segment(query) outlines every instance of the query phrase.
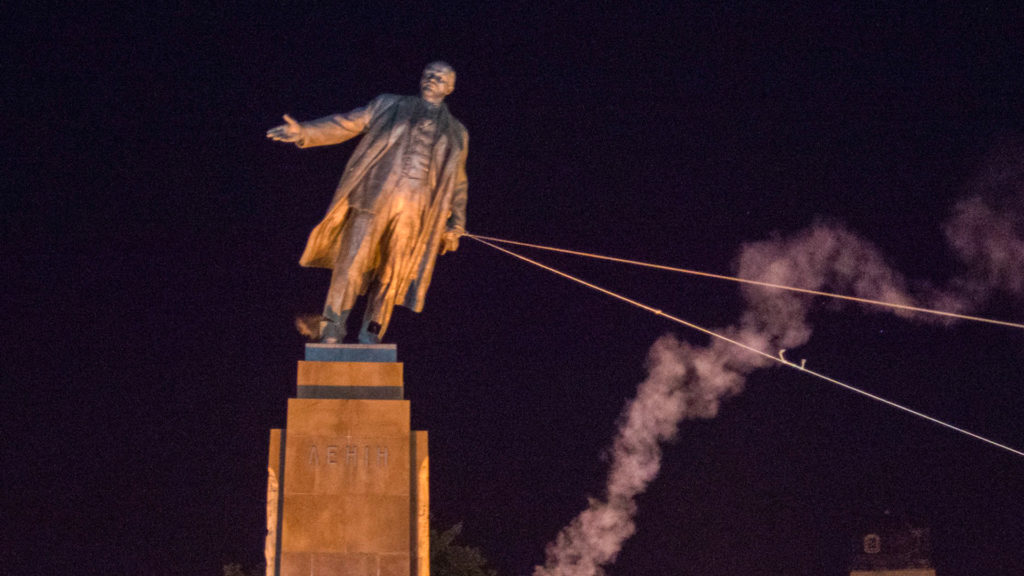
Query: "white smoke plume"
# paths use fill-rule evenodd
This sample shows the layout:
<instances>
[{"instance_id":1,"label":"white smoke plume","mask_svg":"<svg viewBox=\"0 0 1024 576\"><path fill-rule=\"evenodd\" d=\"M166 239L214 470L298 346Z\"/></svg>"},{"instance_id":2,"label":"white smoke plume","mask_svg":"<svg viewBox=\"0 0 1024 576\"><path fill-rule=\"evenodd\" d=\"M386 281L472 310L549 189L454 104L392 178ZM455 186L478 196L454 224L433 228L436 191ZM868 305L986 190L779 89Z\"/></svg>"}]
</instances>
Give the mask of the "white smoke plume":
<instances>
[{"instance_id":1,"label":"white smoke plume","mask_svg":"<svg viewBox=\"0 0 1024 576\"><path fill-rule=\"evenodd\" d=\"M959 203L944 230L955 252L968 264L969 275L953 280L948 290L921 289L926 294L917 300L908 292L906 280L885 259L875 246L842 227L819 223L787 239L778 238L744 245L737 260L738 277L815 290L825 290L894 303L927 307L943 306L946 311L960 312L999 289L1016 296L1024 293L1024 209L1024 164L1019 161L1010 169L999 172L999 181L984 180L1010 200L996 209L991 206L992 190L985 190ZM722 400L742 392L747 375L774 362L717 338L705 346L695 346L667 334L656 341L648 353L648 376L621 414L617 433L610 450L610 467L604 499L590 499L589 505L547 547L545 565L535 567L534 576L595 576L603 574L603 567L614 562L625 541L635 533L636 496L644 492L660 471L661 445L676 438L681 420L715 418ZM780 350L798 347L808 341L813 330L806 318L814 299L809 295L745 285L743 292L748 305L737 324L715 331L773 356ZM923 319L920 314L896 311L900 315Z\"/></svg>"},{"instance_id":2,"label":"white smoke plume","mask_svg":"<svg viewBox=\"0 0 1024 576\"><path fill-rule=\"evenodd\" d=\"M960 258L969 268L969 274L959 282L967 295L979 299L987 298L992 290L1002 290L1013 296L1024 296L1024 145L1010 147L993 156L971 184L972 195L956 204L952 219L943 227L948 242Z\"/></svg>"}]
</instances>

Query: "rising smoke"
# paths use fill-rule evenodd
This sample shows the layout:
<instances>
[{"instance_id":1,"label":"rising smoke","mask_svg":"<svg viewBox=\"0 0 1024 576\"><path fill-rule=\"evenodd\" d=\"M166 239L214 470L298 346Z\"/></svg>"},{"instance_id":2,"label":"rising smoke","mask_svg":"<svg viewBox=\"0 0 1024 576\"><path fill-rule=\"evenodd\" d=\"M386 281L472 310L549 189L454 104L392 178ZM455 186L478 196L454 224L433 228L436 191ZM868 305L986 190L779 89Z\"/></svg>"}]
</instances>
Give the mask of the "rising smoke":
<instances>
[{"instance_id":1,"label":"rising smoke","mask_svg":"<svg viewBox=\"0 0 1024 576\"><path fill-rule=\"evenodd\" d=\"M944 232L955 254L964 262L967 272L948 283L949 287L941 291L920 283L916 298L908 292L908 282L872 244L840 226L819 223L788 238L778 238L744 245L737 260L739 277L778 284L836 292L888 302L962 312L979 305L998 289L1019 297L1024 290L1024 149L994 159L970 187L972 194L957 204ZM623 544L635 531L636 499L659 473L663 444L676 438L681 420L715 418L722 401L741 392L749 374L774 362L717 338L705 346L695 346L667 334L654 343L648 355L648 377L639 385L636 397L625 406L610 452L610 466L604 499L590 499L589 506L568 524L547 547L545 565L535 567L534 576L595 576L603 573L602 567L614 562ZM798 347L808 342L813 329L806 319L814 300L808 295L746 285L743 289L747 307L737 324L715 331L773 356L780 350ZM932 317L897 310L900 315L934 321Z\"/></svg>"}]
</instances>

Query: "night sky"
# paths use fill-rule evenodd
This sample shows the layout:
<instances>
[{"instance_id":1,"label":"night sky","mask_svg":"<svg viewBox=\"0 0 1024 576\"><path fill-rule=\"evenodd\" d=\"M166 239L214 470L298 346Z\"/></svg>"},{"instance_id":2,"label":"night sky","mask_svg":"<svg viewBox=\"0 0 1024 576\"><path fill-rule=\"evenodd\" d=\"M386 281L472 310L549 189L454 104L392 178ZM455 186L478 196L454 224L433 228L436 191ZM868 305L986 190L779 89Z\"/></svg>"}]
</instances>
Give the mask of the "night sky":
<instances>
[{"instance_id":1,"label":"night sky","mask_svg":"<svg viewBox=\"0 0 1024 576\"><path fill-rule=\"evenodd\" d=\"M946 244L942 226L960 199L982 191L1021 213L1024 202L1024 9L884 2L860 9L836 3L650 3L644 9L542 2L451 2L265 10L94 6L90 10L9 8L3 31L3 272L2 571L9 574L218 575L227 562L262 563L268 430L283 426L304 342L292 325L296 314L320 312L330 273L297 266L307 235L323 214L354 142L304 151L263 137L285 112L302 121L363 105L379 93L414 93L423 64L443 58L459 72L448 107L469 129L469 232L731 275L743 243L790 236L818 221L844 227L872 244L910 280L946 287L967 268ZM663 472L639 500L638 532L608 571L613 576L843 575L857 531L885 512L931 527L934 562L941 576L1024 575L1024 459L786 368L752 373L743 393L725 402L717 419L683 422L677 441L665 448ZM386 340L397 343L415 428L430 430L432 511L437 526L464 522L464 541L481 547L503 576L525 576L544 559L545 544L602 490L617 417L644 377L647 350L664 333L704 346L708 337L529 266L467 238L455 254L441 257L423 314L397 309ZM973 323L925 324L863 307L821 302L808 318L815 328L808 344L787 354L833 377L1024 450L1024 330ZM732 324L744 309L735 284L529 251L530 255L707 328ZM1024 322L1024 298L1005 289L974 305L977 315Z\"/></svg>"}]
</instances>

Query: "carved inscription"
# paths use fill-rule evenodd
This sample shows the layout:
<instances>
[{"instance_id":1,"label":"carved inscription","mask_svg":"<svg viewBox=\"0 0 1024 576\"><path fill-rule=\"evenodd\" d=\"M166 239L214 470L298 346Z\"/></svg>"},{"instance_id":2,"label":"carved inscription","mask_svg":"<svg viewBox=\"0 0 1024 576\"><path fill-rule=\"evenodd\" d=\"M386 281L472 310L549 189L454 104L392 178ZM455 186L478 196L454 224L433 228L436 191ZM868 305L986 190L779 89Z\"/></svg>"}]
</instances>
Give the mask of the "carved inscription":
<instances>
[{"instance_id":1,"label":"carved inscription","mask_svg":"<svg viewBox=\"0 0 1024 576\"><path fill-rule=\"evenodd\" d=\"M307 462L309 467L317 467L324 465L329 467L338 466L355 469L361 468L368 469L387 468L389 461L389 451L387 446L380 445L332 444L321 447L314 443L310 445Z\"/></svg>"}]
</instances>

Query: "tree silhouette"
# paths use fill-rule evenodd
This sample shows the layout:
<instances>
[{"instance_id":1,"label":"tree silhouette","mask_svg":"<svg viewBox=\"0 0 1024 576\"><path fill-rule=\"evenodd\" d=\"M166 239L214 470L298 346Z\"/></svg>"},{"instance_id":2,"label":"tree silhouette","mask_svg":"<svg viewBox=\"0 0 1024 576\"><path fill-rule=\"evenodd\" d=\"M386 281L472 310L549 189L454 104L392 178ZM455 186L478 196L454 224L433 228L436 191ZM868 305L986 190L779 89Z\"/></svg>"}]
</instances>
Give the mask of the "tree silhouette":
<instances>
[{"instance_id":1,"label":"tree silhouette","mask_svg":"<svg viewBox=\"0 0 1024 576\"><path fill-rule=\"evenodd\" d=\"M434 528L430 528L430 556L431 576L497 576L497 572L487 566L487 561L479 548L463 545L456 542L457 537L461 534L462 526L461 522L440 533Z\"/></svg>"}]
</instances>

